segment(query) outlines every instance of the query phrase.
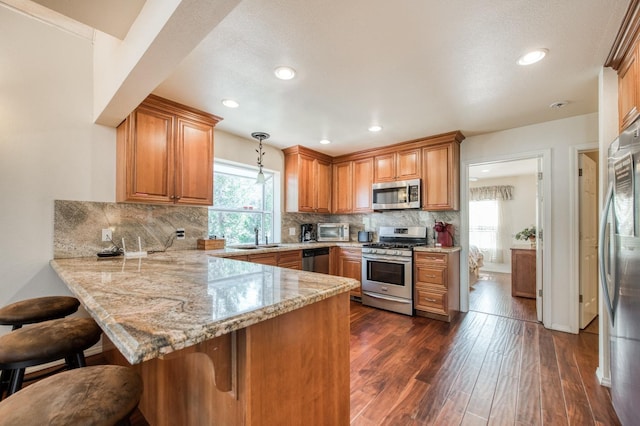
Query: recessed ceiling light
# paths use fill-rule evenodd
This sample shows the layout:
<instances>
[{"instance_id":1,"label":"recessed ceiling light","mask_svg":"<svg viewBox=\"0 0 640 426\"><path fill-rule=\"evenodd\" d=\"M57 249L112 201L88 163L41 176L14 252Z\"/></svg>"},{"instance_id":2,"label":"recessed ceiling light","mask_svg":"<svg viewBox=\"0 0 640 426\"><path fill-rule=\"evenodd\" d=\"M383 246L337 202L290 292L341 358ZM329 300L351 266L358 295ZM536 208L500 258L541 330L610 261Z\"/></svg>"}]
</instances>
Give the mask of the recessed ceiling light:
<instances>
[{"instance_id":1,"label":"recessed ceiling light","mask_svg":"<svg viewBox=\"0 0 640 426\"><path fill-rule=\"evenodd\" d=\"M235 108L239 107L239 103L234 100L230 99L224 99L223 101L222 99L222 104L227 107L231 108Z\"/></svg>"},{"instance_id":2,"label":"recessed ceiling light","mask_svg":"<svg viewBox=\"0 0 640 426\"><path fill-rule=\"evenodd\" d=\"M295 70L293 68L286 66L280 66L276 68L275 68L274 72L277 78L281 79L282 80L289 80L294 78L296 74Z\"/></svg>"},{"instance_id":3,"label":"recessed ceiling light","mask_svg":"<svg viewBox=\"0 0 640 426\"><path fill-rule=\"evenodd\" d=\"M378 132L382 130L382 126L378 125L373 125L368 128L368 130L371 132Z\"/></svg>"},{"instance_id":4,"label":"recessed ceiling light","mask_svg":"<svg viewBox=\"0 0 640 426\"><path fill-rule=\"evenodd\" d=\"M326 145L331 143L331 141L327 139L323 139L318 142L321 144Z\"/></svg>"},{"instance_id":5,"label":"recessed ceiling light","mask_svg":"<svg viewBox=\"0 0 640 426\"><path fill-rule=\"evenodd\" d=\"M533 64L541 60L545 57L548 52L548 49L536 49L525 54L518 59L518 64L524 66Z\"/></svg>"},{"instance_id":6,"label":"recessed ceiling light","mask_svg":"<svg viewBox=\"0 0 640 426\"><path fill-rule=\"evenodd\" d=\"M470 176L469 181L473 182L478 181L478 178L476 177L471 177Z\"/></svg>"},{"instance_id":7,"label":"recessed ceiling light","mask_svg":"<svg viewBox=\"0 0 640 426\"><path fill-rule=\"evenodd\" d=\"M486 173L490 172L490 169L485 169L481 170L482 173Z\"/></svg>"},{"instance_id":8,"label":"recessed ceiling light","mask_svg":"<svg viewBox=\"0 0 640 426\"><path fill-rule=\"evenodd\" d=\"M566 101L558 101L549 105L550 108L559 109L564 107L570 102Z\"/></svg>"}]
</instances>

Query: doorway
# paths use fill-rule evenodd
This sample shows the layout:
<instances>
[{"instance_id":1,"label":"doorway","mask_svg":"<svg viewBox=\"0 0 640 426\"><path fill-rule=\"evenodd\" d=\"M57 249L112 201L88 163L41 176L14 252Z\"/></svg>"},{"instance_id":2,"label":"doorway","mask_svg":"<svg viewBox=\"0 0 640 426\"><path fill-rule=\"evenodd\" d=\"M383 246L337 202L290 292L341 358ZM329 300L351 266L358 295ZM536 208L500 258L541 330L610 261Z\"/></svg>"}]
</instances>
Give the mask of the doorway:
<instances>
[{"instance_id":1,"label":"doorway","mask_svg":"<svg viewBox=\"0 0 640 426\"><path fill-rule=\"evenodd\" d=\"M492 314L527 321L541 321L541 300L537 302L541 280L536 280L539 256L537 244L540 234L542 193L541 180L541 160L537 156L523 159L468 165L469 186L468 194L469 290L469 310Z\"/></svg>"}]
</instances>

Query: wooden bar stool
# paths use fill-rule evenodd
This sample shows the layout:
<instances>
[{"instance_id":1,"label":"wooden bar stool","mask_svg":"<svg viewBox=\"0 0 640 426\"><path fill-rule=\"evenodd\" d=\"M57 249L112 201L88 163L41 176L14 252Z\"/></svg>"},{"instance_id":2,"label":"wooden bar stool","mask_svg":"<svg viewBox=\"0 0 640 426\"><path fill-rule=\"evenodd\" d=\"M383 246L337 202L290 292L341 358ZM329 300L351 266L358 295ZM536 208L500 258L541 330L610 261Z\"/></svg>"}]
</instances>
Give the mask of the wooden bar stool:
<instances>
[{"instance_id":1,"label":"wooden bar stool","mask_svg":"<svg viewBox=\"0 0 640 426\"><path fill-rule=\"evenodd\" d=\"M84 350L88 349L99 341L102 331L92 318L62 318L43 322L13 331L0 337L0 370L12 371L7 396L21 390L25 368L64 359L68 368L85 367Z\"/></svg>"},{"instance_id":2,"label":"wooden bar stool","mask_svg":"<svg viewBox=\"0 0 640 426\"><path fill-rule=\"evenodd\" d=\"M111 426L115 424L128 423L128 418L138 405L143 390L141 377L131 368L109 365L100 365L60 373L30 385L0 403L0 425L40 426L45 425L56 426L60 425Z\"/></svg>"},{"instance_id":3,"label":"wooden bar stool","mask_svg":"<svg viewBox=\"0 0 640 426\"><path fill-rule=\"evenodd\" d=\"M45 297L22 300L0 308L0 325L5 325L12 326L13 331L19 328L26 324L32 324L49 320L63 318L77 311L80 303L76 298L67 296L50 296Z\"/></svg>"},{"instance_id":4,"label":"wooden bar stool","mask_svg":"<svg viewBox=\"0 0 640 426\"><path fill-rule=\"evenodd\" d=\"M49 296L37 298L27 299L10 304L0 308L0 325L12 326L12 330L20 329L23 325L36 323L49 320L62 318L76 312L80 304L76 298L68 296ZM0 400L10 380L10 375L8 371L3 370L0 374Z\"/></svg>"}]
</instances>

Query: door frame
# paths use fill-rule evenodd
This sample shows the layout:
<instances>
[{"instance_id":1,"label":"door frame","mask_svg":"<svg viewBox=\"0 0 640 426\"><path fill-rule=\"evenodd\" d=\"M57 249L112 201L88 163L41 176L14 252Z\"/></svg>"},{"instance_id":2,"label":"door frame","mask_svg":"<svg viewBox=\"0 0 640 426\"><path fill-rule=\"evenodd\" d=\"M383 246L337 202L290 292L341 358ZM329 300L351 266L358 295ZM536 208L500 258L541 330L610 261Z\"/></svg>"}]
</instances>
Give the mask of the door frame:
<instances>
[{"instance_id":1,"label":"door frame","mask_svg":"<svg viewBox=\"0 0 640 426\"><path fill-rule=\"evenodd\" d=\"M469 245L469 167L473 165L504 162L529 159L542 159L542 193L537 195L543 199L542 225L541 229L546 230L544 235L549 235L553 230L551 223L551 184L552 180L551 167L551 149L538 150L506 155L500 155L464 161L460 171L461 225L460 238L461 242L460 295L460 311L469 312L469 273L467 264ZM543 292L542 303L542 324L547 328L546 324L551 324L552 319L551 300L552 289L550 285L551 281L552 253L550 238L547 237L538 242L538 251L542 253L542 258L537 257L536 268L538 272L543 264L542 274L538 274L538 279L542 280L541 287Z\"/></svg>"}]
</instances>

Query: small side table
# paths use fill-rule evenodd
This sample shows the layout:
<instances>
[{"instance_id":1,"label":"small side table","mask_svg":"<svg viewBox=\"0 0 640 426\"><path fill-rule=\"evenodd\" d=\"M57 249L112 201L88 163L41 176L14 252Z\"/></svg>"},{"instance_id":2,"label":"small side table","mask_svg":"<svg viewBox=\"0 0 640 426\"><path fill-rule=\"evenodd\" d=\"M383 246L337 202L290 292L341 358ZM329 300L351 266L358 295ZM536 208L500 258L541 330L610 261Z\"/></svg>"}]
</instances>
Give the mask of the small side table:
<instances>
[{"instance_id":1,"label":"small side table","mask_svg":"<svg viewBox=\"0 0 640 426\"><path fill-rule=\"evenodd\" d=\"M536 250L532 248L511 248L511 258L512 274L511 278L512 290L512 296L519 297L536 298Z\"/></svg>"}]
</instances>

